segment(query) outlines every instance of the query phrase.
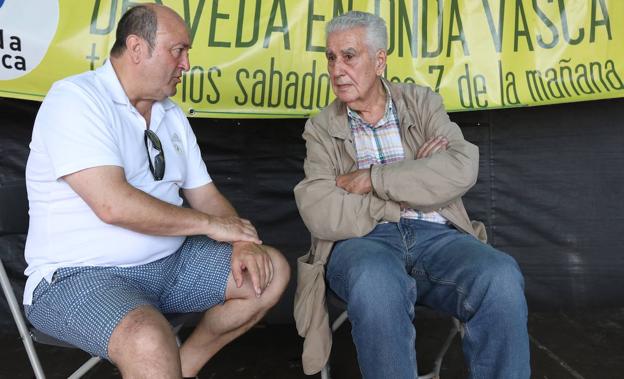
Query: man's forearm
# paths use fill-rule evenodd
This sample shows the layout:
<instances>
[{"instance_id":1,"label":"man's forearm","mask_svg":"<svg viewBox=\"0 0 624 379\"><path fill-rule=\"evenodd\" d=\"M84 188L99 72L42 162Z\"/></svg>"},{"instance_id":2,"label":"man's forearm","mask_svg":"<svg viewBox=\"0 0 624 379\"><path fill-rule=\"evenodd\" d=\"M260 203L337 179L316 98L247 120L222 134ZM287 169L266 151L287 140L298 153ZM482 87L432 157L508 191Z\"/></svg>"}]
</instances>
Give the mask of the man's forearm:
<instances>
[{"instance_id":1,"label":"man's forearm","mask_svg":"<svg viewBox=\"0 0 624 379\"><path fill-rule=\"evenodd\" d=\"M399 221L400 212L398 203L382 200L370 193L362 195L348 193L338 187L331 180L320 180L313 178L307 178L296 186L294 191L298 207L303 220L311 234L318 238L333 241L361 236L370 232L379 221Z\"/></svg>"},{"instance_id":2,"label":"man's forearm","mask_svg":"<svg viewBox=\"0 0 624 379\"><path fill-rule=\"evenodd\" d=\"M190 208L186 208L167 203L131 186L127 185L116 198L110 201L114 204L110 213L103 221L107 223L126 228L144 234L170 236L179 236L208 234L213 217L203 212Z\"/></svg>"},{"instance_id":3,"label":"man's forearm","mask_svg":"<svg viewBox=\"0 0 624 379\"><path fill-rule=\"evenodd\" d=\"M197 210L176 206L160 200L134 187L127 182L121 168L114 166L101 166L87 169L62 177L70 186L89 206L100 219L106 223L126 228L144 234L168 236L205 235L220 241L247 241L260 243L255 229L248 220L242 219L236 216L225 216L213 215ZM198 193L197 198L201 197L201 189ZM194 203L200 202L195 198ZM222 210L227 209L225 205Z\"/></svg>"},{"instance_id":4,"label":"man's forearm","mask_svg":"<svg viewBox=\"0 0 624 379\"><path fill-rule=\"evenodd\" d=\"M237 212L230 202L224 197L213 183L210 183L199 188L193 189L185 189L183 192L187 201L192 208L207 214L221 217L238 216Z\"/></svg>"}]
</instances>

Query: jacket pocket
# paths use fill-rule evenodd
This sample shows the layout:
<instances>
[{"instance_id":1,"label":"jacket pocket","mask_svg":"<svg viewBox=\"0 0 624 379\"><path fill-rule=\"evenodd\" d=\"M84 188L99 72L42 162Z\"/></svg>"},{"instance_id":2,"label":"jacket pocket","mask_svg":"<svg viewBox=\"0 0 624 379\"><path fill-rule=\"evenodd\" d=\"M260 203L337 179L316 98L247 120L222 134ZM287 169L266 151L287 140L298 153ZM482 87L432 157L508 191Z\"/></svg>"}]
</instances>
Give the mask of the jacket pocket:
<instances>
[{"instance_id":1,"label":"jacket pocket","mask_svg":"<svg viewBox=\"0 0 624 379\"><path fill-rule=\"evenodd\" d=\"M314 263L309 263L311 252L297 259L297 286L294 301L294 316L297 329L300 335L305 337L313 321L316 314L317 318L319 310L325 311L323 305L325 294L324 269L323 265L318 262Z\"/></svg>"}]
</instances>

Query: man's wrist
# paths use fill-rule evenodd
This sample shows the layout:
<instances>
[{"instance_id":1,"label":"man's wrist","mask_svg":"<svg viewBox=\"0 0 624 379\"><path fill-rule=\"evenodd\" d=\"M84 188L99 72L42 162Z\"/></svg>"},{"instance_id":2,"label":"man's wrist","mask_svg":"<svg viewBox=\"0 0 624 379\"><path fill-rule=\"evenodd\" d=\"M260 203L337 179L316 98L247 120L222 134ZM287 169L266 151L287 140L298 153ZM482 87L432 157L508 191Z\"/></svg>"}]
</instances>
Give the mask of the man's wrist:
<instances>
[{"instance_id":1,"label":"man's wrist","mask_svg":"<svg viewBox=\"0 0 624 379\"><path fill-rule=\"evenodd\" d=\"M198 234L202 234L206 235L210 237L214 229L213 228L213 221L212 216L209 215L202 212L200 212L198 216L197 225L199 229L199 233L195 233Z\"/></svg>"}]
</instances>

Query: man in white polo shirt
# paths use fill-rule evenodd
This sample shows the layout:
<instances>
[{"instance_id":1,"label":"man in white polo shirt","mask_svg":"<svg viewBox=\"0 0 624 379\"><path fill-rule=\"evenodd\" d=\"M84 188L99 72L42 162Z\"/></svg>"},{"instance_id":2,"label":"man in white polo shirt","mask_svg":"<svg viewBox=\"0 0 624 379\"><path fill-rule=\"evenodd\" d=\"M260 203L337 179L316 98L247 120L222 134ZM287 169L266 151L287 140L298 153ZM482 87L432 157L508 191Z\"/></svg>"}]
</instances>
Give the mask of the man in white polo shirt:
<instances>
[{"instance_id":1,"label":"man in white polo shirt","mask_svg":"<svg viewBox=\"0 0 624 379\"><path fill-rule=\"evenodd\" d=\"M110 58L101 68L56 82L42 104L35 122L26 173L30 210L30 226L26 245L27 281L24 299L26 315L36 328L111 361L118 366L124 377L174 378L195 376L200 369L220 348L249 329L277 302L289 280L289 267L282 255L273 248L263 245L251 223L241 218L212 182L189 124L181 109L167 97L174 95L183 71L189 70L190 39L184 21L168 7L141 4L130 9L120 20ZM206 311L196 329L179 349L170 327L162 313ZM182 207L181 189L190 207Z\"/></svg>"}]
</instances>

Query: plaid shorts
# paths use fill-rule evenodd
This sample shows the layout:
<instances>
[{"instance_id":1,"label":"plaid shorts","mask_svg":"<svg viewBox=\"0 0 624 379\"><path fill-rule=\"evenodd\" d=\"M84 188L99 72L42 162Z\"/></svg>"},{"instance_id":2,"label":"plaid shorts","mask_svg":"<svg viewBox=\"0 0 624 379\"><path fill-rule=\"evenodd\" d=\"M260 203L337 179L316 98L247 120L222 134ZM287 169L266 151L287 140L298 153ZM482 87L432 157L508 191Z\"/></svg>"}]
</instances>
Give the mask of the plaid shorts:
<instances>
[{"instance_id":1,"label":"plaid shorts","mask_svg":"<svg viewBox=\"0 0 624 379\"><path fill-rule=\"evenodd\" d=\"M95 355L108 359L108 344L114 329L129 312L142 305L152 305L163 313L201 312L224 302L227 282L231 267L231 245L215 241L205 236L188 237L181 248L172 255L147 264L129 267L70 267L57 269L50 284L44 279L38 284L34 292L32 305L25 305L25 314L34 327L47 334Z\"/></svg>"}]
</instances>

